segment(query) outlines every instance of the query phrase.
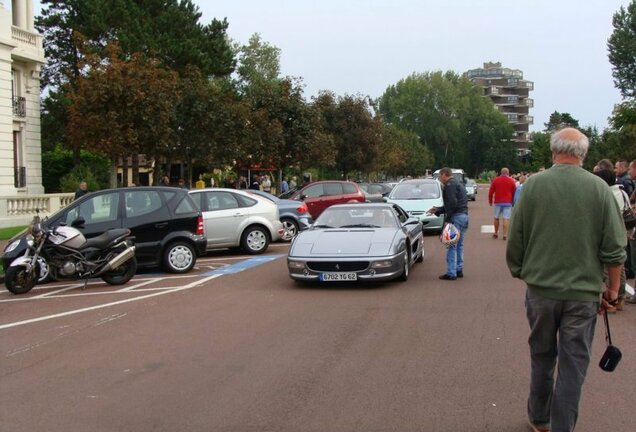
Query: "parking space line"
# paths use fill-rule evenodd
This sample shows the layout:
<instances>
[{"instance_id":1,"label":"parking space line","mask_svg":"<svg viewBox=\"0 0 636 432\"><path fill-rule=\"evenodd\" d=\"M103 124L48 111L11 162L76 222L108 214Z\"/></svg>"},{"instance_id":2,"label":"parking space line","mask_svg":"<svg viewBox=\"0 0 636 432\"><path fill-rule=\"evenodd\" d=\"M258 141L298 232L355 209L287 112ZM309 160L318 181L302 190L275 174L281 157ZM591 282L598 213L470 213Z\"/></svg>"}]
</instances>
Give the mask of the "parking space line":
<instances>
[{"instance_id":1,"label":"parking space line","mask_svg":"<svg viewBox=\"0 0 636 432\"><path fill-rule=\"evenodd\" d=\"M32 297L32 299L37 299L52 296L52 295L67 291L85 286L82 282L81 284L76 284L65 287L58 290L55 290L45 293Z\"/></svg>"},{"instance_id":2,"label":"parking space line","mask_svg":"<svg viewBox=\"0 0 636 432\"><path fill-rule=\"evenodd\" d=\"M127 292L146 285L153 283L157 281L156 279L152 279L136 284L132 285L132 286L120 289L115 292Z\"/></svg>"},{"instance_id":3,"label":"parking space line","mask_svg":"<svg viewBox=\"0 0 636 432\"><path fill-rule=\"evenodd\" d=\"M279 254L277 255L263 255L256 257L252 257L243 261L227 266L217 269L211 271L204 274L204 275L225 274L232 274L240 272L245 270L262 264L266 262L272 261L284 256Z\"/></svg>"},{"instance_id":4,"label":"parking space line","mask_svg":"<svg viewBox=\"0 0 636 432\"><path fill-rule=\"evenodd\" d=\"M172 293L185 290L191 289L204 283L220 276L220 274L215 274L193 282L182 287L132 298L84 308L72 310L56 314L49 315L31 319L15 322L0 325L0 330L6 329L29 324L43 321L67 316L100 309L118 305L146 299Z\"/></svg>"}]
</instances>

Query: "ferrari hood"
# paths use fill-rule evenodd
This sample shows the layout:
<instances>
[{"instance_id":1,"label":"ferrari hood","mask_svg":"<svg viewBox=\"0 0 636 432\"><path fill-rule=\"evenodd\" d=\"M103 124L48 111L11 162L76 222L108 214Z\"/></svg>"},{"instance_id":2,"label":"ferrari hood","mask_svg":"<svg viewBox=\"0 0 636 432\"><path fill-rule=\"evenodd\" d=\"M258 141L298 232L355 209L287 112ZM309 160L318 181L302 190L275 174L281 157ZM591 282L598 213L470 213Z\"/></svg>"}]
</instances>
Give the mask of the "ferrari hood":
<instances>
[{"instance_id":1,"label":"ferrari hood","mask_svg":"<svg viewBox=\"0 0 636 432\"><path fill-rule=\"evenodd\" d=\"M333 256L386 255L390 253L391 245L396 232L395 228L369 229L361 229L339 229L309 230L301 232L294 241L290 254L294 256Z\"/></svg>"}]
</instances>

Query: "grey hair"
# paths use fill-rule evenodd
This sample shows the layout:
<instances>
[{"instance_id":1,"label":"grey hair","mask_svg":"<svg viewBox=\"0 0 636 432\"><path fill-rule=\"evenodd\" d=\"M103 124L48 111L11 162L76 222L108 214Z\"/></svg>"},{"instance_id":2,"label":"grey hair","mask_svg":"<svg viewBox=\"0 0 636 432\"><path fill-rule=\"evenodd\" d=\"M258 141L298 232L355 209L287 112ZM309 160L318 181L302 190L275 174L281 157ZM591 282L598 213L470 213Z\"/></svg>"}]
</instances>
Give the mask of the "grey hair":
<instances>
[{"instance_id":1,"label":"grey hair","mask_svg":"<svg viewBox=\"0 0 636 432\"><path fill-rule=\"evenodd\" d=\"M563 154L579 158L581 160L585 159L589 146L589 139L582 133L574 134L574 130L570 128L562 129L556 132L551 136L550 143L550 148L553 153L558 154Z\"/></svg>"}]
</instances>

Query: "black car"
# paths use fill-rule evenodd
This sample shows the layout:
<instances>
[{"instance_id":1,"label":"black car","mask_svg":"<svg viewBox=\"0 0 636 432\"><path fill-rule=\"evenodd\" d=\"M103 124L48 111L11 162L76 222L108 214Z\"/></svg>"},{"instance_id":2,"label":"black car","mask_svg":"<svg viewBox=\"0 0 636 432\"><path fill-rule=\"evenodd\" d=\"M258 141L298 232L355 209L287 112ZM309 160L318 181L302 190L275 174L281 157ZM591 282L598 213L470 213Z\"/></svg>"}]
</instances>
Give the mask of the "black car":
<instances>
[{"instance_id":1,"label":"black car","mask_svg":"<svg viewBox=\"0 0 636 432\"><path fill-rule=\"evenodd\" d=\"M111 228L130 228L136 247L136 256L139 266L160 266L171 273L186 273L194 267L197 257L205 254L206 239L203 233L203 222L201 214L186 190L172 187L130 187L124 188L101 190L83 196L43 221L43 226L71 225L77 218L84 218L84 225L77 227L86 238L94 237ZM12 239L6 247L2 259L5 270L15 258L23 254L26 248L26 233L21 233ZM45 280L48 276L48 269L43 269L40 280Z\"/></svg>"}]
</instances>

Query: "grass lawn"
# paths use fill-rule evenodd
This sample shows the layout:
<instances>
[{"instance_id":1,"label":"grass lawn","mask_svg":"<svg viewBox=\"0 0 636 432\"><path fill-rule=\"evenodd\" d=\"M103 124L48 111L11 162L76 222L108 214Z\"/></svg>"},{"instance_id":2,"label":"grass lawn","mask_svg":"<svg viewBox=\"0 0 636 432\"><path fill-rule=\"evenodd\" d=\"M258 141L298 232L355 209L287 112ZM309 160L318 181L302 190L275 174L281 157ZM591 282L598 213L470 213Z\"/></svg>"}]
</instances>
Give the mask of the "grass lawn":
<instances>
[{"instance_id":1,"label":"grass lawn","mask_svg":"<svg viewBox=\"0 0 636 432\"><path fill-rule=\"evenodd\" d=\"M0 228L0 240L8 240L14 236L16 234L20 232L26 228L26 226L16 226L18 227ZM1 262L0 263L0 275L4 275L4 269ZM0 253L2 253L2 250L0 250Z\"/></svg>"},{"instance_id":2,"label":"grass lawn","mask_svg":"<svg viewBox=\"0 0 636 432\"><path fill-rule=\"evenodd\" d=\"M8 240L16 234L20 232L26 228L26 226L17 226L19 227L0 228L0 240Z\"/></svg>"}]
</instances>

